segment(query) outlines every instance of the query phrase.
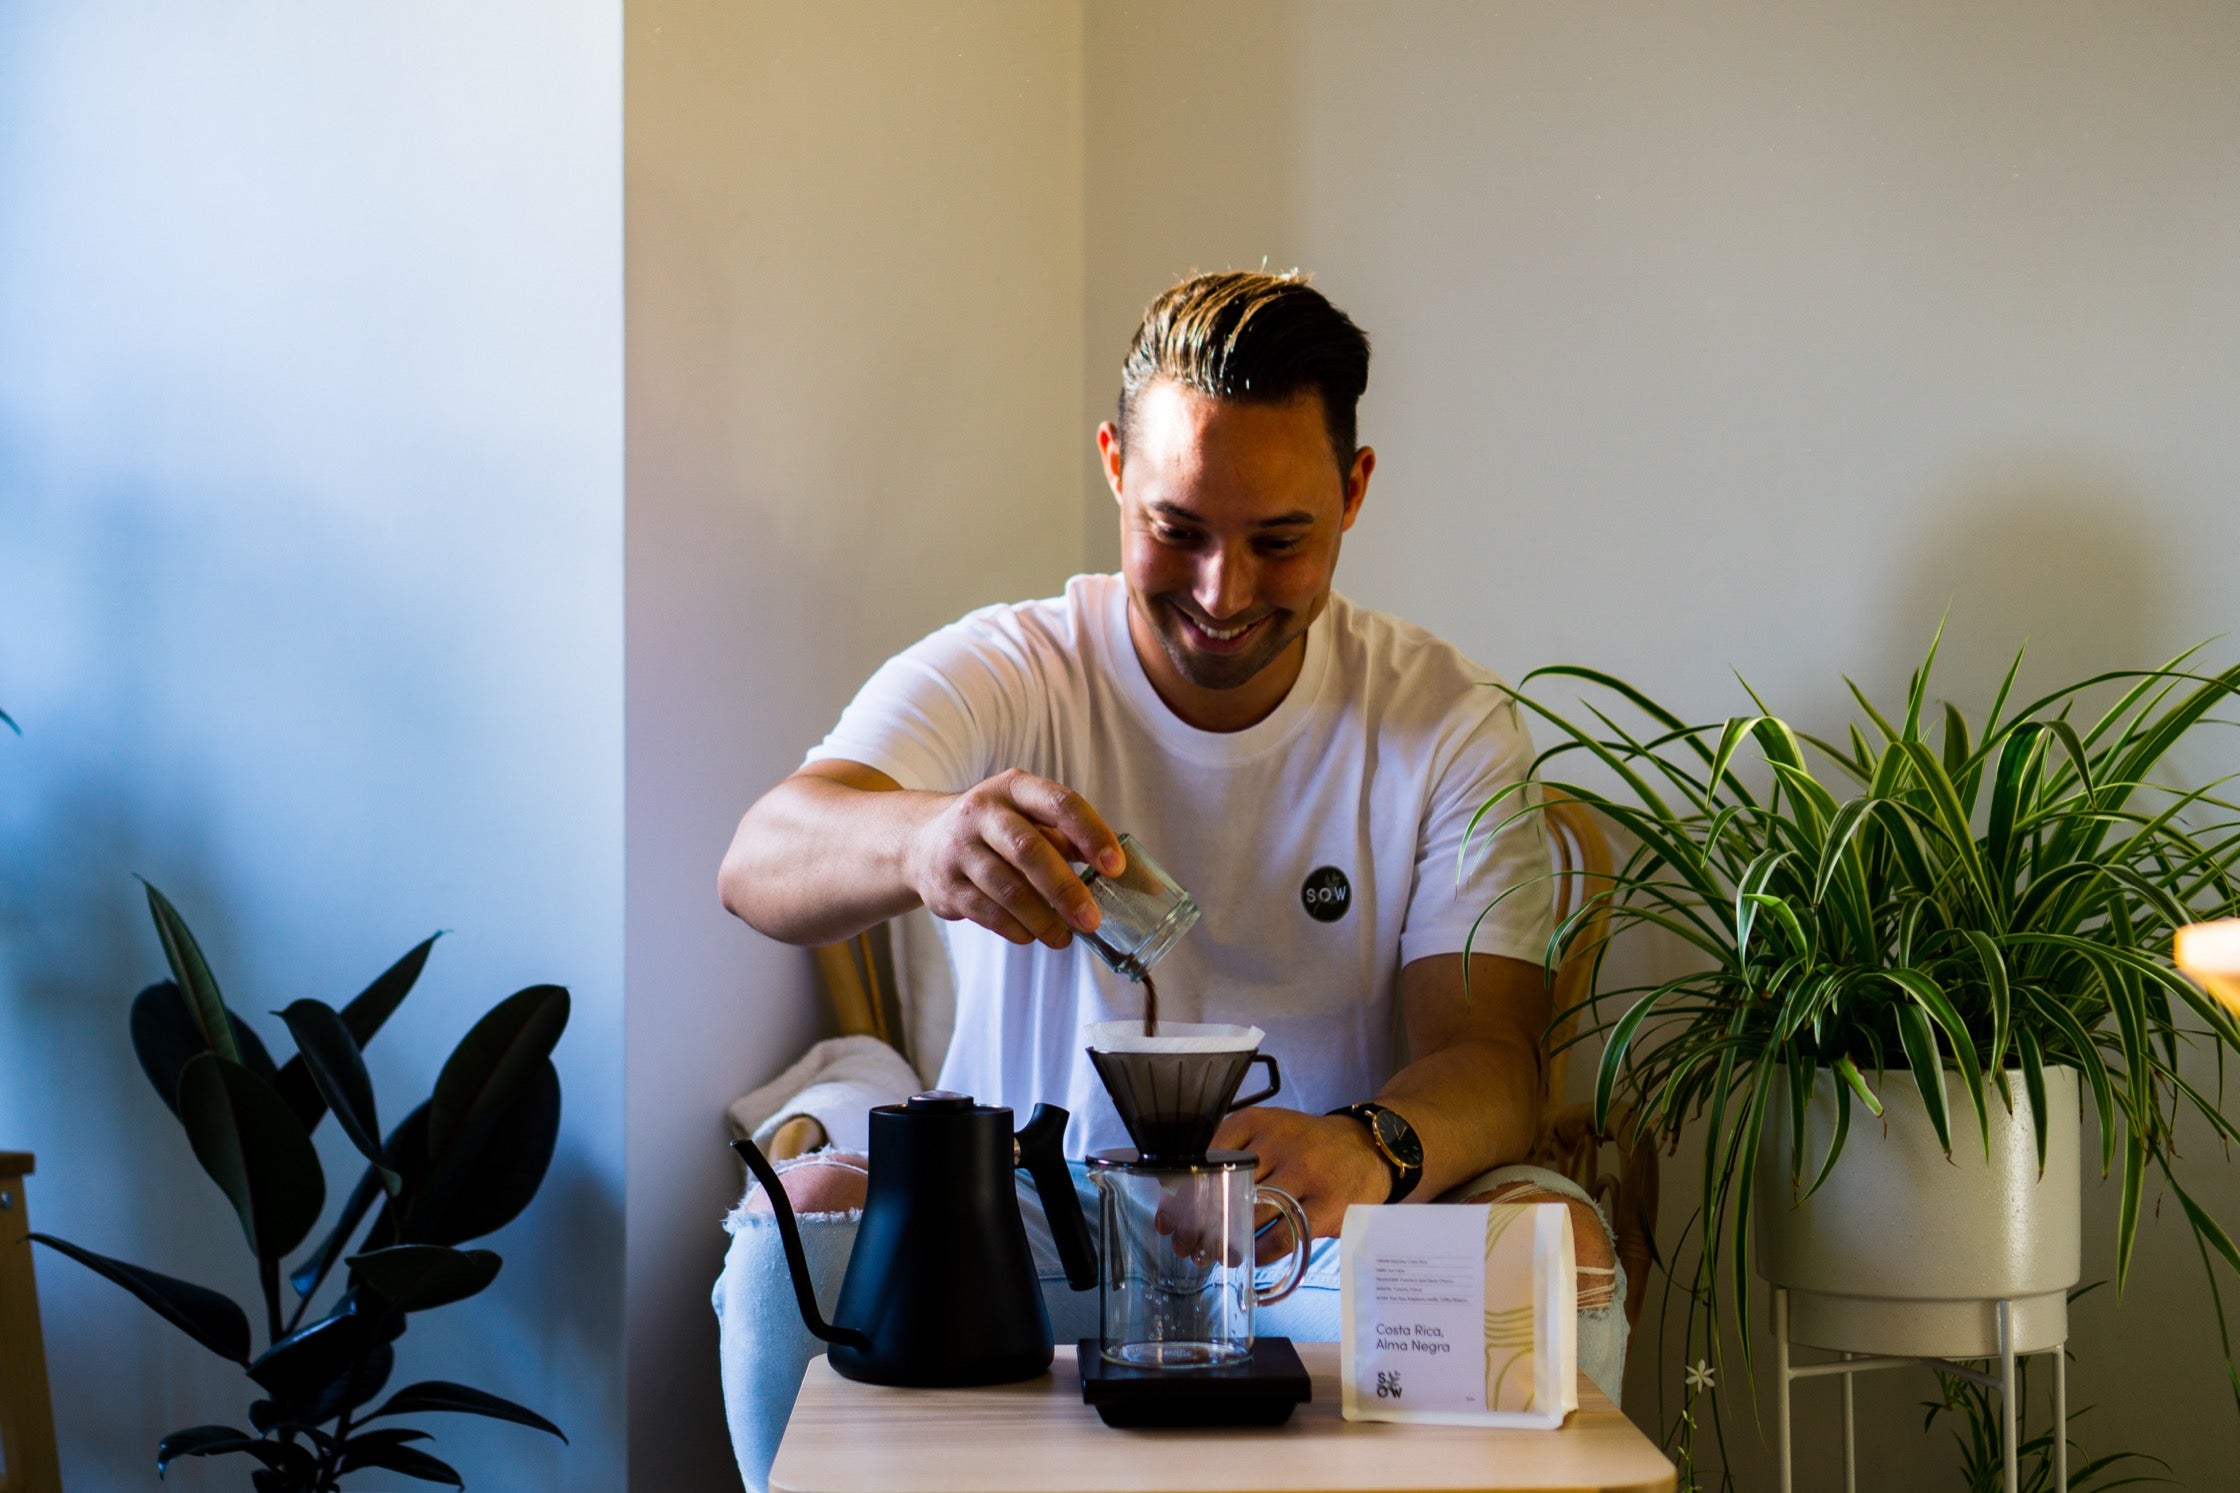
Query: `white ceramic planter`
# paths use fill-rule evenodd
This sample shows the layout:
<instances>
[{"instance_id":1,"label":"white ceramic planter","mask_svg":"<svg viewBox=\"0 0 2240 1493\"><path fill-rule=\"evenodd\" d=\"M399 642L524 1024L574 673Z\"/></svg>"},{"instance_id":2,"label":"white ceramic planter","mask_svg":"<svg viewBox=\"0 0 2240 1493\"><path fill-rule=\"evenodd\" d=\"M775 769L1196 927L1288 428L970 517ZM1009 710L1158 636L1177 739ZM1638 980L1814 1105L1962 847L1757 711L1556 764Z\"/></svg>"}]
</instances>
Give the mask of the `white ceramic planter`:
<instances>
[{"instance_id":1,"label":"white ceramic planter","mask_svg":"<svg viewBox=\"0 0 2240 1493\"><path fill-rule=\"evenodd\" d=\"M2048 1124L2046 1169L2040 1177L2028 1095L2018 1070L2008 1075L2015 1106L2010 1114L1990 1088L1990 1160L1958 1074L1946 1074L1953 1142L1950 1159L1941 1150L1909 1072L1892 1069L1876 1091L1886 1112L1879 1122L1854 1096L1844 1151L1820 1190L1799 1204L1792 1189L1790 1119L1786 1102L1767 1117L1753 1192L1758 1273L1790 1292L1790 1338L1797 1343L1857 1353L1974 1358L1998 1354L1997 1301L2012 1301L2016 1352L2042 1351L2067 1338L2066 1292L2080 1279L2080 1113L2075 1069L2047 1068ZM1806 1114L1805 1186L1815 1176L1835 1127L1837 1076L1823 1069Z\"/></svg>"}]
</instances>

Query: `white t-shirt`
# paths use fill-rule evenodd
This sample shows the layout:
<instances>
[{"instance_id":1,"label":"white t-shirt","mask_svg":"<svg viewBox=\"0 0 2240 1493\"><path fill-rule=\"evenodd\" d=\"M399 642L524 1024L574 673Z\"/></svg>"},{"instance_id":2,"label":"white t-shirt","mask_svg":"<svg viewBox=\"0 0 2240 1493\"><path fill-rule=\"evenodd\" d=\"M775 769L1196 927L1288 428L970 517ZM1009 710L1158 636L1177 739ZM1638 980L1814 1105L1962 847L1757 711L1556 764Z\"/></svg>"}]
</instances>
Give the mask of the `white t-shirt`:
<instances>
[{"instance_id":1,"label":"white t-shirt","mask_svg":"<svg viewBox=\"0 0 2240 1493\"><path fill-rule=\"evenodd\" d=\"M1275 1104L1317 1113L1372 1097L1397 1065L1396 977L1404 964L1465 949L1539 962L1550 931L1552 893L1525 888L1471 928L1499 890L1548 875L1548 851L1534 820L1473 843L1469 877L1458 887L1458 853L1474 811L1528 768L1532 750L1513 701L1485 683L1495 677L1425 630L1335 596L1309 630L1301 676L1271 716L1239 732L1205 732L1180 721L1156 694L1128 637L1126 588L1118 575L1075 576L1062 597L979 610L892 658L868 681L809 760L844 759L876 768L905 788L953 793L1016 767L1077 789L1116 831L1129 832L1201 905L1202 919L1157 966L1161 1020L1249 1022L1264 1029L1285 1081ZM1109 971L1079 939L1067 950L1014 945L968 922L942 923L957 982L955 1027L940 1086L1025 1113L1039 1100L1069 1109L1068 1152L1127 1145L1127 1137L1082 1050L1081 1025L1142 1015L1142 989Z\"/></svg>"}]
</instances>

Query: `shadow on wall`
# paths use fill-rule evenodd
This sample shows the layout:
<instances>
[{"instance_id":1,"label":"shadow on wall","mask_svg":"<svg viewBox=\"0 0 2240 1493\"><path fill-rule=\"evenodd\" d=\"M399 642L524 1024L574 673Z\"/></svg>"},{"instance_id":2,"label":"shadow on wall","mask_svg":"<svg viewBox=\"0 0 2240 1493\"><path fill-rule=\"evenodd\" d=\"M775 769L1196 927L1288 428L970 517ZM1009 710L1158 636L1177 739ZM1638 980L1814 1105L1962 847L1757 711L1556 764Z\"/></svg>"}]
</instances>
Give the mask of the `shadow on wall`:
<instances>
[{"instance_id":1,"label":"shadow on wall","mask_svg":"<svg viewBox=\"0 0 2240 1493\"><path fill-rule=\"evenodd\" d=\"M2174 612L2166 593L2172 571L2158 534L2159 514L2149 499L2081 463L2044 462L1960 486L1909 548L1912 569L1894 580L1875 649L1892 697L1902 700L1903 680L1924 655L1940 615L1949 615L1932 682L1932 697L1958 703L1976 728L2018 648L2025 650L2014 698L2019 702L2102 671L2156 666L2197 639L2173 639Z\"/></svg>"}]
</instances>

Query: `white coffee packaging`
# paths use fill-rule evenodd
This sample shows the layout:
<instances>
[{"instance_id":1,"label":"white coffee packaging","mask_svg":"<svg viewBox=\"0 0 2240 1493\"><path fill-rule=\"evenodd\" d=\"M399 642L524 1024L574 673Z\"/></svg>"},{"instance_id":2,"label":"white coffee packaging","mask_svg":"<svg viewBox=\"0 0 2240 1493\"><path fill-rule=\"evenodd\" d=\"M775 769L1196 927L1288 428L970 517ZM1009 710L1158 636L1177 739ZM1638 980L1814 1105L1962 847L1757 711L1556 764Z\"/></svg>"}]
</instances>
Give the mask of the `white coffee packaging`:
<instances>
[{"instance_id":1,"label":"white coffee packaging","mask_svg":"<svg viewBox=\"0 0 2240 1493\"><path fill-rule=\"evenodd\" d=\"M1569 1208L1560 1203L1527 1204L1351 1206L1341 1231L1343 1414L1346 1419L1555 1429L1577 1405L1576 1266Z\"/></svg>"}]
</instances>

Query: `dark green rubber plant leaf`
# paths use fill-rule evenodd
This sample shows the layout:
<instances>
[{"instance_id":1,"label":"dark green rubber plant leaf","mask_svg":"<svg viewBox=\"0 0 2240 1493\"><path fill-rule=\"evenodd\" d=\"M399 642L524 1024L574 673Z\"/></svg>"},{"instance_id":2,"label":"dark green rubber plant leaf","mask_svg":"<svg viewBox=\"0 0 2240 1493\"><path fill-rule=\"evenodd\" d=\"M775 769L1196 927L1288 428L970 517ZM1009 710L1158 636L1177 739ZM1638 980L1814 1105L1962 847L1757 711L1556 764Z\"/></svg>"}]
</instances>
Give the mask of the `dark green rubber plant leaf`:
<instances>
[{"instance_id":1,"label":"dark green rubber plant leaf","mask_svg":"<svg viewBox=\"0 0 2240 1493\"><path fill-rule=\"evenodd\" d=\"M190 1060L181 1074L179 1113L198 1160L234 1205L250 1247L261 1261L277 1261L301 1243L317 1220L325 1201L324 1173L302 1123L270 1084L239 1064L207 1051Z\"/></svg>"},{"instance_id":2,"label":"dark green rubber plant leaf","mask_svg":"<svg viewBox=\"0 0 2240 1493\"><path fill-rule=\"evenodd\" d=\"M98 1254L49 1235L33 1233L27 1237L59 1252L118 1285L210 1351L237 1364L246 1364L251 1346L249 1318L235 1302L216 1291Z\"/></svg>"},{"instance_id":3,"label":"dark green rubber plant leaf","mask_svg":"<svg viewBox=\"0 0 2240 1493\"><path fill-rule=\"evenodd\" d=\"M221 1057L238 1064L244 1059L233 1039L231 1024L217 983L196 940L173 905L153 884L143 880L149 906L166 958L207 1048Z\"/></svg>"},{"instance_id":4,"label":"dark green rubber plant leaf","mask_svg":"<svg viewBox=\"0 0 2240 1493\"><path fill-rule=\"evenodd\" d=\"M463 1251L437 1245L405 1244L352 1256L348 1262L357 1275L399 1312L413 1312L426 1310L476 1295L494 1281L503 1263L500 1255L488 1250Z\"/></svg>"},{"instance_id":5,"label":"dark green rubber plant leaf","mask_svg":"<svg viewBox=\"0 0 2240 1493\"><path fill-rule=\"evenodd\" d=\"M376 1345L319 1393L303 1412L303 1417L315 1423L329 1423L346 1411L354 1411L380 1393L393 1373L395 1358L393 1346L386 1342Z\"/></svg>"},{"instance_id":6,"label":"dark green rubber plant leaf","mask_svg":"<svg viewBox=\"0 0 2240 1493\"><path fill-rule=\"evenodd\" d=\"M425 1123L416 1131L410 1119L398 1129L398 1150L391 1160L408 1177L405 1207L394 1237L387 1237L379 1219L368 1235L369 1248L400 1242L456 1245L498 1230L517 1216L532 1202L553 1156L561 1112L561 1090L556 1068L545 1058L505 1106L479 1113L446 1154L427 1156Z\"/></svg>"},{"instance_id":7,"label":"dark green rubber plant leaf","mask_svg":"<svg viewBox=\"0 0 2240 1493\"><path fill-rule=\"evenodd\" d=\"M341 1019L362 1052L415 985L440 933L428 937L393 963L342 1009ZM326 1104L300 1053L281 1069L276 1085L307 1128L314 1131L326 1112Z\"/></svg>"},{"instance_id":8,"label":"dark green rubber plant leaf","mask_svg":"<svg viewBox=\"0 0 2240 1493\"><path fill-rule=\"evenodd\" d=\"M562 986L540 985L523 989L493 1007L464 1036L440 1072L430 1104L428 1155L439 1166L461 1136L478 1122L506 1107L549 1057L569 1018L570 997Z\"/></svg>"},{"instance_id":9,"label":"dark green rubber plant leaf","mask_svg":"<svg viewBox=\"0 0 2240 1493\"><path fill-rule=\"evenodd\" d=\"M352 1369L379 1341L374 1320L351 1310L345 1307L280 1339L246 1366L249 1376L284 1407L304 1407Z\"/></svg>"},{"instance_id":10,"label":"dark green rubber plant leaf","mask_svg":"<svg viewBox=\"0 0 2240 1493\"><path fill-rule=\"evenodd\" d=\"M146 987L134 1000L130 1015L130 1031L135 1053L149 1081L168 1108L177 1115L178 1076L190 1058L209 1049L194 1016L175 982L166 981ZM276 1069L265 1046L254 1030L229 1011L228 1020L244 1065L270 1082L276 1078Z\"/></svg>"},{"instance_id":11,"label":"dark green rubber plant leaf","mask_svg":"<svg viewBox=\"0 0 2240 1493\"><path fill-rule=\"evenodd\" d=\"M331 1110L348 1138L376 1169L383 1185L393 1196L402 1182L395 1171L382 1164L383 1145L373 1089L358 1043L339 1014L323 1003L307 999L294 1002L278 1013L296 1042L299 1060L303 1062L326 1108Z\"/></svg>"},{"instance_id":12,"label":"dark green rubber plant leaf","mask_svg":"<svg viewBox=\"0 0 2240 1493\"><path fill-rule=\"evenodd\" d=\"M343 1455L339 1470L344 1472L371 1467L396 1472L425 1482L446 1483L459 1488L464 1488L463 1478L446 1463L414 1448L386 1440L378 1440L365 1443L353 1442Z\"/></svg>"},{"instance_id":13,"label":"dark green rubber plant leaf","mask_svg":"<svg viewBox=\"0 0 2240 1493\"><path fill-rule=\"evenodd\" d=\"M367 1417L368 1421L393 1415L440 1412L473 1414L536 1428L567 1442L565 1434L552 1422L523 1406L484 1391L453 1382L436 1380L414 1383L399 1390Z\"/></svg>"},{"instance_id":14,"label":"dark green rubber plant leaf","mask_svg":"<svg viewBox=\"0 0 2240 1493\"><path fill-rule=\"evenodd\" d=\"M369 1167L353 1190L328 1235L311 1257L290 1273L289 1282L300 1299L313 1295L348 1249L351 1237L364 1221L375 1199L383 1193L381 1173Z\"/></svg>"},{"instance_id":15,"label":"dark green rubber plant leaf","mask_svg":"<svg viewBox=\"0 0 2240 1493\"><path fill-rule=\"evenodd\" d=\"M246 1453L274 1471L304 1477L315 1471L316 1461L305 1448L278 1441L253 1437L235 1428L215 1425L203 1425L170 1434L159 1444L157 1466L160 1478L173 1460L182 1457L199 1457Z\"/></svg>"}]
</instances>

